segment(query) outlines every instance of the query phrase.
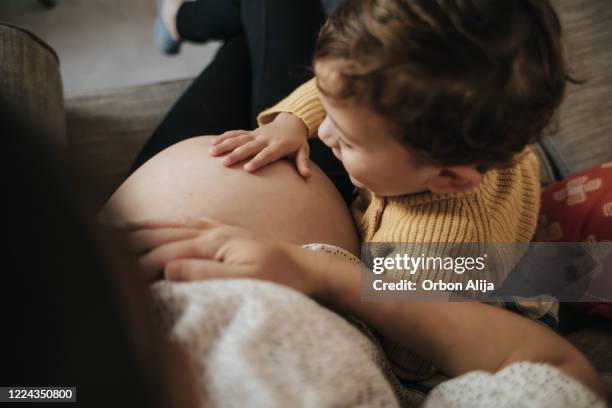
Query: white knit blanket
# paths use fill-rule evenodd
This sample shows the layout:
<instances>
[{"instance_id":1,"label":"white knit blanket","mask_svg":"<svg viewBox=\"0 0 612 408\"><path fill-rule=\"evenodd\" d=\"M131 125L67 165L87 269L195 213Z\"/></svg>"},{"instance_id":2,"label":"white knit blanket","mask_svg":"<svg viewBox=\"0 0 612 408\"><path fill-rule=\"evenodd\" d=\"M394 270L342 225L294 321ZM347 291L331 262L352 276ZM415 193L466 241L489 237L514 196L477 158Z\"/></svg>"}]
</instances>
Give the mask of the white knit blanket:
<instances>
[{"instance_id":1,"label":"white knit blanket","mask_svg":"<svg viewBox=\"0 0 612 408\"><path fill-rule=\"evenodd\" d=\"M290 288L264 281L245 279L232 279L184 283L158 282L152 286L152 292L161 312L162 320L171 338L180 343L192 358L199 375L199 389L202 406L248 407L395 407L399 405L394 389L397 385L389 377L382 352L362 331L341 316L323 307L308 297Z\"/></svg>"},{"instance_id":2,"label":"white knit blanket","mask_svg":"<svg viewBox=\"0 0 612 408\"><path fill-rule=\"evenodd\" d=\"M290 288L265 281L244 279L230 279L185 283L159 282L152 285L152 293L160 311L161 319L171 338L181 344L192 360L198 376L201 407L381 407L416 406L422 402L423 396L402 387L392 373L380 346L357 327L362 327L323 307L308 297ZM606 404L585 387L553 367L545 364L522 362L510 365L496 374L475 371L443 383L434 389L425 403L428 408L520 407L539 408L552 406L562 408L604 408Z\"/></svg>"}]
</instances>

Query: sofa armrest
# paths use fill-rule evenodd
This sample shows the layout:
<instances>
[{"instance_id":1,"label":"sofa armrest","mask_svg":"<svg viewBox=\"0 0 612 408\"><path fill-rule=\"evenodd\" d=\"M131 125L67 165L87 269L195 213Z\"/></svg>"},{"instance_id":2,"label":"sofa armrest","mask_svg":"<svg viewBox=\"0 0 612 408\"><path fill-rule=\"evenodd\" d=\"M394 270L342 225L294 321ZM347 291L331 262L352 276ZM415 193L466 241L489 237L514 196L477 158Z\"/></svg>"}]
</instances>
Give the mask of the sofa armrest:
<instances>
[{"instance_id":1,"label":"sofa armrest","mask_svg":"<svg viewBox=\"0 0 612 408\"><path fill-rule=\"evenodd\" d=\"M0 102L3 106L8 107L26 122L31 124L41 136L44 142L48 143L59 155L63 154L65 145L65 123L62 82L59 70L59 61L55 52L43 41L35 35L27 30L4 23L0 23Z\"/></svg>"},{"instance_id":2,"label":"sofa armrest","mask_svg":"<svg viewBox=\"0 0 612 408\"><path fill-rule=\"evenodd\" d=\"M191 82L190 78L146 85L86 92L68 95L65 102L67 133L67 152L69 161L77 167L86 170L90 178L97 185L88 187L88 198L94 206L101 206L125 178L132 162L159 123L170 108Z\"/></svg>"}]
</instances>

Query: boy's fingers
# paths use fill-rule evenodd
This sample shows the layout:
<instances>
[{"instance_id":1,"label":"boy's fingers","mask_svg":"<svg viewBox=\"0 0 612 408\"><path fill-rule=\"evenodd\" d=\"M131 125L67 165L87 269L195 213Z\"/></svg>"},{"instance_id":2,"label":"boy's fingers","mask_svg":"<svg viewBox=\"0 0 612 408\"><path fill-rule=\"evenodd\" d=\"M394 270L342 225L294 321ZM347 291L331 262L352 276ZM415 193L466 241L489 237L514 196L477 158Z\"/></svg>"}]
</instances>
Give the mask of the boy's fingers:
<instances>
[{"instance_id":1,"label":"boy's fingers","mask_svg":"<svg viewBox=\"0 0 612 408\"><path fill-rule=\"evenodd\" d=\"M223 163L224 165L229 166L233 164L241 161L253 156L262 150L265 146L263 142L259 141L253 141L236 148L234 151L224 158Z\"/></svg>"},{"instance_id":2,"label":"boy's fingers","mask_svg":"<svg viewBox=\"0 0 612 408\"><path fill-rule=\"evenodd\" d=\"M250 134L243 134L225 140L218 144L210 148L209 151L212 155L217 155L222 154L229 151L232 151L245 144L254 140L254 136Z\"/></svg>"},{"instance_id":3,"label":"boy's fingers","mask_svg":"<svg viewBox=\"0 0 612 408\"><path fill-rule=\"evenodd\" d=\"M268 146L252 158L249 162L245 164L244 169L250 172L254 171L266 165L279 159L284 155L282 151L277 147Z\"/></svg>"},{"instance_id":4,"label":"boy's fingers","mask_svg":"<svg viewBox=\"0 0 612 408\"><path fill-rule=\"evenodd\" d=\"M245 133L248 133L248 131L240 130L233 130L231 131L224 132L224 133L213 138L211 143L214 147L215 146L222 142L226 140Z\"/></svg>"},{"instance_id":5,"label":"boy's fingers","mask_svg":"<svg viewBox=\"0 0 612 408\"><path fill-rule=\"evenodd\" d=\"M298 172L301 176L306 178L311 176L311 174L309 166L310 162L309 157L309 146L305 145L298 151L296 159L296 164Z\"/></svg>"}]
</instances>

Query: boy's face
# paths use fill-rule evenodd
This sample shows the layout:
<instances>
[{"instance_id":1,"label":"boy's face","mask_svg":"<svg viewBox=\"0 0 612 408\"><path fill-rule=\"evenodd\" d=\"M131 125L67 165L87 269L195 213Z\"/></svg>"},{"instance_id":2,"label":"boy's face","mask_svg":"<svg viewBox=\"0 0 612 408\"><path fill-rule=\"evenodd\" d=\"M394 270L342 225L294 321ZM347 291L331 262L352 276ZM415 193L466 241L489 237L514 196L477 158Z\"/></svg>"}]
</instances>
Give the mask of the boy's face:
<instances>
[{"instance_id":1,"label":"boy's face","mask_svg":"<svg viewBox=\"0 0 612 408\"><path fill-rule=\"evenodd\" d=\"M342 163L349 175L353 184L358 187L364 187L381 196L392 196L417 193L428 190L428 180L440 171L438 167L421 163L395 138L391 136L392 126L385 118L364 107L343 106L321 93L321 101L327 115L318 131L319 137ZM319 87L329 92L333 92L335 81L332 63L318 61L315 65L316 80Z\"/></svg>"}]
</instances>

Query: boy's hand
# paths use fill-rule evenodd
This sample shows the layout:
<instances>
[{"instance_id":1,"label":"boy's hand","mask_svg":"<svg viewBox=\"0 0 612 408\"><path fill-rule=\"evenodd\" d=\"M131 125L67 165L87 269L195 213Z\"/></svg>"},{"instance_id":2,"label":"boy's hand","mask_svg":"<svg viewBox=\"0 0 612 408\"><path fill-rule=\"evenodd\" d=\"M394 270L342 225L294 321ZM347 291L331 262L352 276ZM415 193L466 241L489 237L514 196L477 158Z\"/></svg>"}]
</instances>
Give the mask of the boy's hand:
<instances>
[{"instance_id":1,"label":"boy's hand","mask_svg":"<svg viewBox=\"0 0 612 408\"><path fill-rule=\"evenodd\" d=\"M224 165L229 166L246 159L251 158L244 166L245 171L252 172L270 163L285 157L293 157L299 174L305 178L311 175L309 167L309 156L310 150L308 142L307 128L301 119L290 113L281 112L273 121L252 131L235 130L226 132L214 138L209 153L214 156L230 152L223 160Z\"/></svg>"}]
</instances>

